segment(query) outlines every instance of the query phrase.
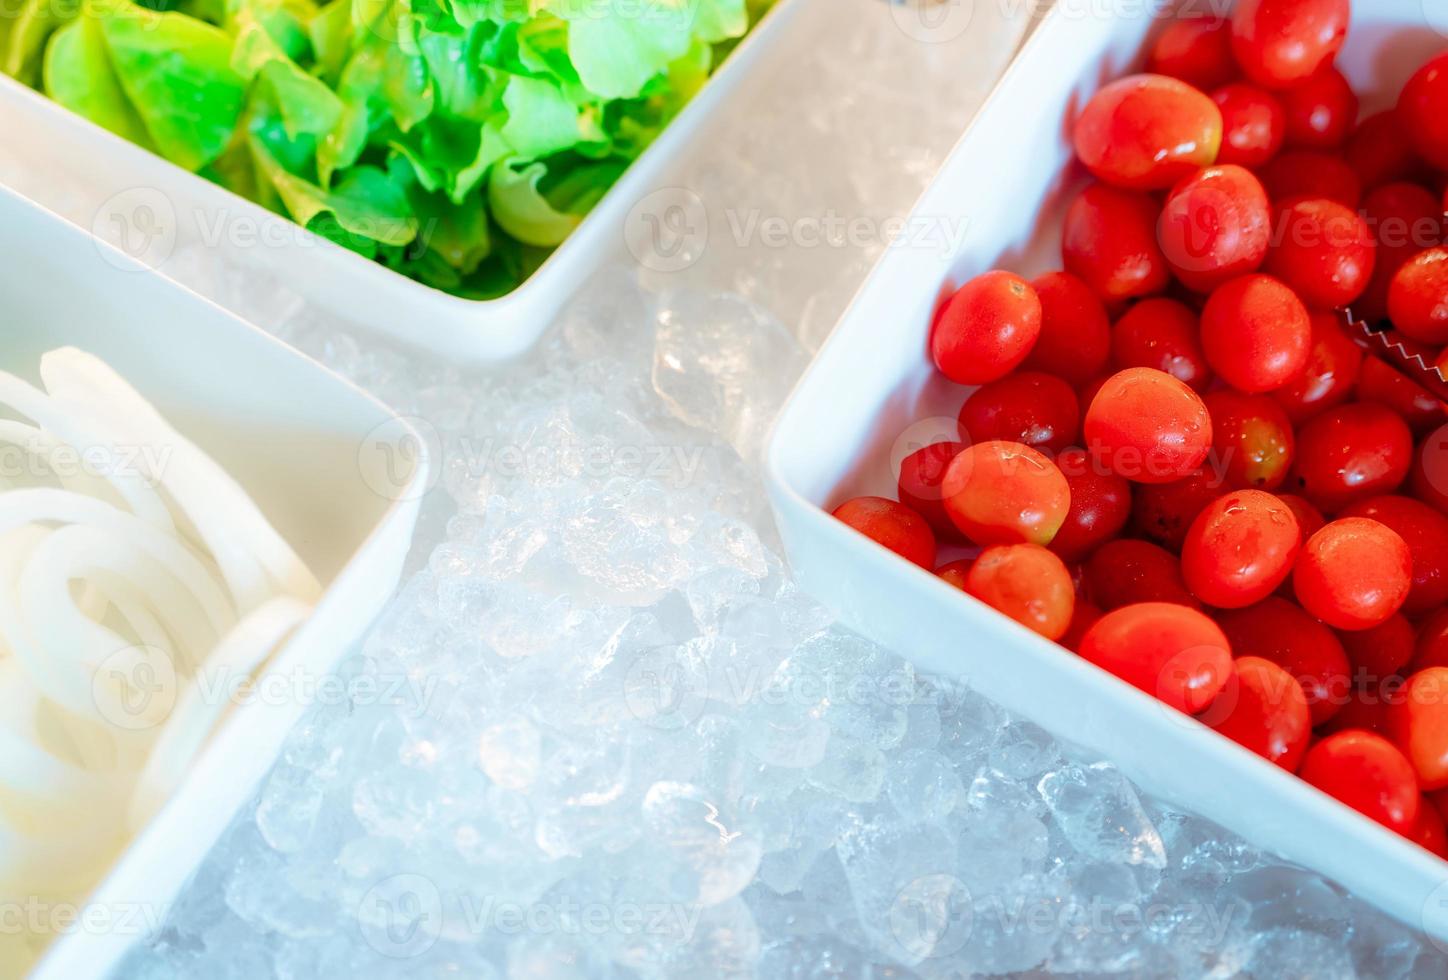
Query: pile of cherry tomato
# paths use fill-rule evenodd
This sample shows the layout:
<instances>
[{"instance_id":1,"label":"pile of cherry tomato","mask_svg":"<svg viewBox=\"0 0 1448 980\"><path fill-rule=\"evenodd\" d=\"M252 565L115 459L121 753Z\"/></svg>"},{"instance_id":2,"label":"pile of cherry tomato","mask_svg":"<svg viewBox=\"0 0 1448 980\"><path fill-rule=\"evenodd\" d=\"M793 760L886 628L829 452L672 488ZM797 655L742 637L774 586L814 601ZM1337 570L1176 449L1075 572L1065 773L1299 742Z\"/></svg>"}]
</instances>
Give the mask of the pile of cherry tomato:
<instances>
[{"instance_id":1,"label":"pile of cherry tomato","mask_svg":"<svg viewBox=\"0 0 1448 980\"><path fill-rule=\"evenodd\" d=\"M918 448L900 465L898 499L858 497L835 510L837 518L1011 618L1206 724L1441 856L1448 848L1448 410L1418 379L1371 355L1348 317L1386 322L1422 345L1448 346L1448 253L1444 236L1448 164L1448 51L1421 67L1393 109L1360 119L1357 95L1333 63L1349 28L1349 0L1241 0L1230 18L1174 20L1150 47L1148 71L1104 86L1074 120L1075 155L1094 179L1068 207L1062 239L1063 268L1032 279L994 270L967 282L940 307L928 344L936 367L963 389L958 438ZM966 556L937 567L942 548Z\"/></svg>"}]
</instances>

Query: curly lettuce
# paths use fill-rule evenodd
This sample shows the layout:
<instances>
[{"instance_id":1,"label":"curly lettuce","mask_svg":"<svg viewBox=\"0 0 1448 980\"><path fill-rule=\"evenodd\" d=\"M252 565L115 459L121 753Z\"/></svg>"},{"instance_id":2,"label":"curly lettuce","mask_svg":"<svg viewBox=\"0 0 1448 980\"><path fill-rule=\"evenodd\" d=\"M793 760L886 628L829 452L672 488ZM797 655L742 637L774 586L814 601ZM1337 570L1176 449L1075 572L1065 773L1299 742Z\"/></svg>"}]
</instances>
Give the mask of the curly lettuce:
<instances>
[{"instance_id":1,"label":"curly lettuce","mask_svg":"<svg viewBox=\"0 0 1448 980\"><path fill-rule=\"evenodd\" d=\"M259 0L25 0L0 25L0 68L88 119L409 277L462 296L490 299L515 289L570 232L695 93L771 0Z\"/></svg>"}]
</instances>

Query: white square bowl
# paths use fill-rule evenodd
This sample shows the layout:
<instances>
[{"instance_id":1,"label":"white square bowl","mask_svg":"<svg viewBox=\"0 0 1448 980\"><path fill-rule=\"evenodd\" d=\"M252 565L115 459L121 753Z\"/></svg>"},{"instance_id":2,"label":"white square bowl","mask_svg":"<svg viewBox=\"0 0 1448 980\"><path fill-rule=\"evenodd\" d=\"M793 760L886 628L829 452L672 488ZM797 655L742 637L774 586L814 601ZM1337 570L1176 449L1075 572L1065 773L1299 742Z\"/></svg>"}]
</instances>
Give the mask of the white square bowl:
<instances>
[{"instance_id":1,"label":"white square bowl","mask_svg":"<svg viewBox=\"0 0 1448 980\"><path fill-rule=\"evenodd\" d=\"M10 77L0 74L0 130L6 134L6 147L29 171L53 175L79 198L66 201L65 214L86 216L81 224L134 257L165 272L168 259L189 249L224 247L263 281L272 279L330 313L401 342L460 362L479 363L509 358L531 348L563 306L616 245L624 244L628 226L671 217L670 199L649 197L658 177L716 113L724 111L761 57L778 38L803 0L778 0L650 147L638 157L578 227L523 284L505 296L487 301L463 299L413 280L297 226L293 222L105 130Z\"/></svg>"},{"instance_id":2,"label":"white square bowl","mask_svg":"<svg viewBox=\"0 0 1448 980\"><path fill-rule=\"evenodd\" d=\"M1214 820L1268 850L1322 872L1437 940L1448 940L1448 864L1200 724L1006 618L836 521L828 510L861 493L896 496L892 446L913 425L915 448L929 440L930 418L954 421L966 391L940 377L927 354L927 337L938 302L966 279L997 266L1031 275L1060 267L1059 232L1063 209L1086 179L1074 161L1068 132L1076 110L1103 82L1140 68L1145 43L1165 21L1152 15L1169 4L1059 4L1048 14L916 207L911 227L945 221L969 223L949 254L901 247L884 255L783 411L767 449L767 485L794 573L804 588L830 605L850 626L934 672L966 678L976 689L1070 741L1111 758L1146 791ZM1365 113L1387 107L1412 71L1448 43L1428 22L1423 0L1377 0L1355 4L1352 31L1339 65L1363 95Z\"/></svg>"},{"instance_id":3,"label":"white square bowl","mask_svg":"<svg viewBox=\"0 0 1448 980\"><path fill-rule=\"evenodd\" d=\"M55 940L31 976L57 980L100 974L153 926L267 770L315 688L292 678L324 679L351 643L359 638L397 585L429 477L429 465L419 436L376 400L289 347L7 191L0 190L0 296L6 327L0 368L38 382L38 356L56 346L75 345L107 361L189 438L232 474L318 577L325 590L314 611L271 659L256 690L282 694L245 699L228 711L174 796L131 843L82 906L116 914L106 927L77 929Z\"/></svg>"}]
</instances>

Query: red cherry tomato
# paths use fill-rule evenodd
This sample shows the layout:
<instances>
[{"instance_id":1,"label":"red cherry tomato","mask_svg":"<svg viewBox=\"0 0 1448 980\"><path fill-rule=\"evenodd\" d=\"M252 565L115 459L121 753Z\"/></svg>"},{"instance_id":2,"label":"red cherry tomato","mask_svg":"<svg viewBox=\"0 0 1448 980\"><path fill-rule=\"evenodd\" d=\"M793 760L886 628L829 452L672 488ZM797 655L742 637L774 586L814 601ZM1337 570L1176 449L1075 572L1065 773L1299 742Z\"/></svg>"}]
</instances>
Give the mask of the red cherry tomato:
<instances>
[{"instance_id":1,"label":"red cherry tomato","mask_svg":"<svg viewBox=\"0 0 1448 980\"><path fill-rule=\"evenodd\" d=\"M933 569L936 553L936 542L928 523L919 515L902 504L884 498L865 496L846 501L834 510L833 516L888 549L916 564L928 569Z\"/></svg>"},{"instance_id":2,"label":"red cherry tomato","mask_svg":"<svg viewBox=\"0 0 1448 980\"><path fill-rule=\"evenodd\" d=\"M1136 190L1164 189L1215 161L1222 139L1222 116L1215 104L1202 91L1169 76L1144 74L1125 77L1101 88L1087 103L1075 124L1074 143L1078 157L1097 178L1120 188Z\"/></svg>"},{"instance_id":3,"label":"red cherry tomato","mask_svg":"<svg viewBox=\"0 0 1448 980\"><path fill-rule=\"evenodd\" d=\"M1170 280L1170 271L1157 243L1157 226L1160 206L1150 196L1095 183L1085 189L1068 208L1063 229L1062 251L1065 268L1088 284L1097 296L1109 304L1132 298L1153 295L1165 290Z\"/></svg>"},{"instance_id":4,"label":"red cherry tomato","mask_svg":"<svg viewBox=\"0 0 1448 980\"><path fill-rule=\"evenodd\" d=\"M1310 712L1301 687L1291 675L1274 663L1263 658L1244 656L1235 661L1231 678L1203 717L1204 722L1223 735L1291 772L1296 771L1306 751L1311 734Z\"/></svg>"},{"instance_id":5,"label":"red cherry tomato","mask_svg":"<svg viewBox=\"0 0 1448 980\"><path fill-rule=\"evenodd\" d=\"M1431 614L1419 625L1415 640L1413 658L1410 662L1406 672L1410 674L1433 667L1448 667L1448 609L1442 609Z\"/></svg>"},{"instance_id":6,"label":"red cherry tomato","mask_svg":"<svg viewBox=\"0 0 1448 980\"><path fill-rule=\"evenodd\" d=\"M1320 511L1305 499L1299 496L1290 494L1279 494L1278 498L1292 510L1301 530L1303 543L1309 537L1325 526L1326 520Z\"/></svg>"},{"instance_id":7,"label":"red cherry tomato","mask_svg":"<svg viewBox=\"0 0 1448 980\"><path fill-rule=\"evenodd\" d=\"M1326 513L1335 513L1358 501L1394 491L1406 479L1412 458L1412 435L1406 424L1398 415L1378 404L1365 402L1344 405L1328 410L1310 420L1298 430L1295 463L1289 485Z\"/></svg>"},{"instance_id":8,"label":"red cherry tomato","mask_svg":"<svg viewBox=\"0 0 1448 980\"><path fill-rule=\"evenodd\" d=\"M1439 857L1448 858L1448 829L1440 812L1425 794L1420 805L1416 825L1409 837L1420 846Z\"/></svg>"},{"instance_id":9,"label":"red cherry tomato","mask_svg":"<svg viewBox=\"0 0 1448 980\"><path fill-rule=\"evenodd\" d=\"M951 462L942 485L945 508L954 523L972 542L982 545L1025 543L1048 545L1064 522L1069 508L1069 488L1066 478L1050 460L1034 449L1017 443L993 441L972 445Z\"/></svg>"},{"instance_id":10,"label":"red cherry tomato","mask_svg":"<svg viewBox=\"0 0 1448 980\"><path fill-rule=\"evenodd\" d=\"M1331 64L1324 66L1308 79L1279 93L1286 117L1286 141L1288 146L1309 149L1335 149L1345 143L1358 117L1358 98L1346 78Z\"/></svg>"},{"instance_id":11,"label":"red cherry tomato","mask_svg":"<svg viewBox=\"0 0 1448 980\"><path fill-rule=\"evenodd\" d=\"M1207 395L1204 400L1211 415L1213 431L1213 453L1230 487L1274 490L1285 481L1292 463L1295 446L1292 424L1279 404L1267 395L1248 395L1225 388Z\"/></svg>"},{"instance_id":12,"label":"red cherry tomato","mask_svg":"<svg viewBox=\"0 0 1448 980\"><path fill-rule=\"evenodd\" d=\"M1388 302L1389 314L1395 326L1409 337L1433 345L1448 344L1448 247L1427 249L1403 264L1396 273L1389 287Z\"/></svg>"},{"instance_id":13,"label":"red cherry tomato","mask_svg":"<svg viewBox=\"0 0 1448 980\"><path fill-rule=\"evenodd\" d=\"M1412 496L1433 507L1441 513L1448 514L1448 427L1441 427L1422 439L1415 450L1409 480L1409 488Z\"/></svg>"},{"instance_id":14,"label":"red cherry tomato","mask_svg":"<svg viewBox=\"0 0 1448 980\"><path fill-rule=\"evenodd\" d=\"M931 350L936 366L951 380L961 384L980 384L1000 378L1014 370L1028 355L1041 330L1041 306L1033 288L1023 278L997 269L968 281L948 300L932 333Z\"/></svg>"},{"instance_id":15,"label":"red cherry tomato","mask_svg":"<svg viewBox=\"0 0 1448 980\"><path fill-rule=\"evenodd\" d=\"M1346 730L1359 729L1389 737L1387 716L1390 703L1380 686L1358 686L1351 691L1339 711L1318 729L1319 735L1327 735ZM1401 684L1401 678L1396 683Z\"/></svg>"},{"instance_id":16,"label":"red cherry tomato","mask_svg":"<svg viewBox=\"0 0 1448 980\"><path fill-rule=\"evenodd\" d=\"M1176 551L1180 550L1191 525L1201 511L1225 491L1222 478L1211 468L1203 468L1171 483L1137 486L1134 492L1132 526L1135 533L1156 543Z\"/></svg>"},{"instance_id":17,"label":"red cherry tomato","mask_svg":"<svg viewBox=\"0 0 1448 980\"><path fill-rule=\"evenodd\" d=\"M1344 44L1350 15L1349 0L1239 0L1232 15L1233 49L1241 68L1253 81L1270 88L1283 88L1303 82L1332 60Z\"/></svg>"},{"instance_id":18,"label":"red cherry tomato","mask_svg":"<svg viewBox=\"0 0 1448 980\"><path fill-rule=\"evenodd\" d=\"M1412 557L1412 586L1402 610L1410 615L1419 615L1433 610L1448 601L1448 518L1426 504L1404 496L1387 495L1364 500L1345 509L1341 516L1368 518L1379 522L1397 533L1407 545Z\"/></svg>"},{"instance_id":19,"label":"red cherry tomato","mask_svg":"<svg viewBox=\"0 0 1448 980\"><path fill-rule=\"evenodd\" d=\"M956 588L965 591L967 578L976 559L960 559L946 564L936 570L936 575L940 578Z\"/></svg>"},{"instance_id":20,"label":"red cherry tomato","mask_svg":"<svg viewBox=\"0 0 1448 980\"><path fill-rule=\"evenodd\" d=\"M1261 168L1258 174L1272 203L1284 203L1299 198L1332 200L1351 208L1357 208L1362 198L1362 184L1355 171L1340 156L1316 151L1282 152Z\"/></svg>"},{"instance_id":21,"label":"red cherry tomato","mask_svg":"<svg viewBox=\"0 0 1448 980\"><path fill-rule=\"evenodd\" d=\"M1302 543L1298 525L1291 509L1271 494L1258 490L1241 490L1227 494L1203 510L1188 532L1182 552L1182 573L1189 590L1208 605L1220 608L1242 608L1259 602L1271 595L1290 573Z\"/></svg>"},{"instance_id":22,"label":"red cherry tomato","mask_svg":"<svg viewBox=\"0 0 1448 980\"><path fill-rule=\"evenodd\" d=\"M1285 385L1269 394L1283 408L1290 422L1300 423L1327 409L1344 403L1350 396L1363 368L1364 360L1362 349L1346 334L1340 315L1314 312L1309 314L1311 329L1311 344L1305 369Z\"/></svg>"},{"instance_id":23,"label":"red cherry tomato","mask_svg":"<svg viewBox=\"0 0 1448 980\"><path fill-rule=\"evenodd\" d=\"M1349 305L1366 290L1374 269L1376 244L1371 232L1361 217L1343 205L1326 199L1300 199L1282 205L1275 219L1275 241L1267 256L1264 268L1296 292L1303 302L1317 308L1334 309Z\"/></svg>"},{"instance_id":24,"label":"red cherry tomato","mask_svg":"<svg viewBox=\"0 0 1448 980\"><path fill-rule=\"evenodd\" d=\"M1204 293L1237 276L1255 271L1267 257L1271 230L1271 215L1266 192L1256 177L1241 165L1209 166L1179 183L1168 196L1159 223L1159 244L1175 276L1190 289Z\"/></svg>"},{"instance_id":25,"label":"red cherry tomato","mask_svg":"<svg viewBox=\"0 0 1448 980\"><path fill-rule=\"evenodd\" d=\"M926 519L937 536L948 538L957 536L958 532L944 509L942 484L948 466L966 447L966 443L947 441L926 446L913 452L902 461L897 483L899 500Z\"/></svg>"},{"instance_id":26,"label":"red cherry tomato","mask_svg":"<svg viewBox=\"0 0 1448 980\"><path fill-rule=\"evenodd\" d=\"M1218 626L1202 613L1178 604L1149 602L1128 606L1107 613L1086 633L1081 645L1080 656L1179 710L1193 715L1209 705L1222 689L1231 673L1231 648Z\"/></svg>"},{"instance_id":27,"label":"red cherry tomato","mask_svg":"<svg viewBox=\"0 0 1448 980\"><path fill-rule=\"evenodd\" d=\"M1070 573L1055 554L1037 545L1017 544L990 547L984 550L971 567L966 579L966 591L1003 614L1046 638L1054 640L1064 635L1072 619L1075 595Z\"/></svg>"},{"instance_id":28,"label":"red cherry tomato","mask_svg":"<svg viewBox=\"0 0 1448 980\"><path fill-rule=\"evenodd\" d=\"M1330 735L1309 748L1298 774L1305 781L1366 816L1401 834L1409 834L1416 825L1421 798L1412 766L1397 748L1385 738L1366 731L1350 730Z\"/></svg>"},{"instance_id":29,"label":"red cherry tomato","mask_svg":"<svg viewBox=\"0 0 1448 980\"><path fill-rule=\"evenodd\" d=\"M1370 190L1392 182L1419 180L1426 174L1427 168L1412 146L1400 123L1396 112L1390 110L1373 115L1363 120L1350 137L1344 149L1344 157L1359 177L1363 188Z\"/></svg>"},{"instance_id":30,"label":"red cherry tomato","mask_svg":"<svg viewBox=\"0 0 1448 980\"><path fill-rule=\"evenodd\" d=\"M1224 132L1222 148L1218 156L1218 165L1233 164L1254 168L1262 166L1279 153L1286 139L1286 115L1281 103L1272 93L1251 84L1237 83L1224 86L1212 92L1211 97L1223 115Z\"/></svg>"},{"instance_id":31,"label":"red cherry tomato","mask_svg":"<svg viewBox=\"0 0 1448 980\"><path fill-rule=\"evenodd\" d=\"M1148 57L1147 67L1150 72L1175 78L1199 89L1208 90L1225 84L1237 76L1238 69L1231 45L1231 26L1224 19L1181 17L1170 22L1157 39Z\"/></svg>"},{"instance_id":32,"label":"red cherry tomato","mask_svg":"<svg viewBox=\"0 0 1448 980\"><path fill-rule=\"evenodd\" d=\"M1343 630L1361 630L1380 625L1401 609L1412 584L1412 557L1407 545L1397 533L1375 520L1351 517L1333 521L1317 532L1304 545L1293 576L1295 594L1305 610L1331 626Z\"/></svg>"},{"instance_id":33,"label":"red cherry tomato","mask_svg":"<svg viewBox=\"0 0 1448 980\"><path fill-rule=\"evenodd\" d=\"M1042 321L1040 335L1035 346L1024 363L1025 368L1055 375L1075 385L1085 383L1104 369L1110 357L1111 325L1104 306L1086 283L1070 273L1059 271L1041 276L1031 282L1042 306Z\"/></svg>"},{"instance_id":34,"label":"red cherry tomato","mask_svg":"<svg viewBox=\"0 0 1448 980\"><path fill-rule=\"evenodd\" d=\"M1209 364L1225 382L1246 393L1259 393L1283 387L1305 369L1311 344L1311 324L1305 307L1291 289L1271 276L1252 274L1229 281L1212 293L1202 314L1202 342Z\"/></svg>"},{"instance_id":35,"label":"red cherry tomato","mask_svg":"<svg viewBox=\"0 0 1448 980\"><path fill-rule=\"evenodd\" d=\"M1085 414L1084 433L1088 448L1103 465L1116 474L1138 483L1167 483L1191 473L1202 463L1210 449L1212 437L1210 416L1200 397L1178 379L1151 368L1132 368L1117 373L1104 384Z\"/></svg>"},{"instance_id":36,"label":"red cherry tomato","mask_svg":"<svg viewBox=\"0 0 1448 980\"><path fill-rule=\"evenodd\" d=\"M1199 340L1199 318L1188 306L1173 299L1151 298L1135 303L1117 322L1112 333L1112 360L1118 369L1137 368L1152 368L1171 375L1199 392L1206 390L1211 380L1211 373Z\"/></svg>"},{"instance_id":37,"label":"red cherry tomato","mask_svg":"<svg viewBox=\"0 0 1448 980\"><path fill-rule=\"evenodd\" d=\"M1105 613L1092 603L1078 598L1075 603L1071 622L1066 632L1058 641L1063 647L1074 652L1079 652L1081 642L1087 632Z\"/></svg>"},{"instance_id":38,"label":"red cherry tomato","mask_svg":"<svg viewBox=\"0 0 1448 980\"><path fill-rule=\"evenodd\" d=\"M967 396L959 416L960 427L969 442L1004 441L1021 443L1054 455L1077 441L1080 425L1080 410L1074 389L1060 378L1037 372L1019 372L983 385Z\"/></svg>"},{"instance_id":39,"label":"red cherry tomato","mask_svg":"<svg viewBox=\"0 0 1448 980\"><path fill-rule=\"evenodd\" d=\"M1102 471L1083 449L1073 448L1064 451L1056 459L1057 465L1067 479L1070 491L1070 507L1065 521L1050 545L1050 549L1066 561L1075 561L1084 558L1102 544L1118 536L1130 516L1132 503L1131 486L1124 478Z\"/></svg>"},{"instance_id":40,"label":"red cherry tomato","mask_svg":"<svg viewBox=\"0 0 1448 980\"><path fill-rule=\"evenodd\" d=\"M1403 698L1388 709L1387 717L1390 736L1414 767L1421 788L1431 791L1448 787L1448 667L1429 667L1410 676L1402 689Z\"/></svg>"},{"instance_id":41,"label":"red cherry tomato","mask_svg":"<svg viewBox=\"0 0 1448 980\"><path fill-rule=\"evenodd\" d=\"M1145 602L1167 602L1199 609L1200 605L1186 586L1178 559L1164 549L1148 542L1129 539L1118 539L1101 546L1086 562L1084 573L1087 593L1097 605L1108 611Z\"/></svg>"},{"instance_id":42,"label":"red cherry tomato","mask_svg":"<svg viewBox=\"0 0 1448 980\"><path fill-rule=\"evenodd\" d=\"M1261 657L1277 664L1298 680L1307 699L1314 727L1323 724L1340 710L1352 688L1350 663L1336 634L1293 603L1279 597L1271 597L1256 605L1219 614L1218 621L1237 654Z\"/></svg>"},{"instance_id":43,"label":"red cherry tomato","mask_svg":"<svg viewBox=\"0 0 1448 980\"><path fill-rule=\"evenodd\" d=\"M1401 93L1397 109L1403 129L1418 154L1439 170L1448 169L1448 51L1427 62L1409 81Z\"/></svg>"},{"instance_id":44,"label":"red cherry tomato","mask_svg":"<svg viewBox=\"0 0 1448 980\"><path fill-rule=\"evenodd\" d=\"M1416 640L1415 631L1411 623L1401 614L1396 614L1381 624L1368 630L1343 632L1339 635L1353 668L1354 683L1360 687L1379 687L1384 680L1398 676L1413 658Z\"/></svg>"},{"instance_id":45,"label":"red cherry tomato","mask_svg":"<svg viewBox=\"0 0 1448 980\"><path fill-rule=\"evenodd\" d=\"M1385 318L1389 315L1389 296L1392 283L1401 268L1424 250L1442 245L1445 241L1443 207L1437 196L1417 184L1398 181L1377 187L1364 199L1362 212L1377 241L1377 257L1368 290L1353 304L1355 316L1371 322Z\"/></svg>"}]
</instances>

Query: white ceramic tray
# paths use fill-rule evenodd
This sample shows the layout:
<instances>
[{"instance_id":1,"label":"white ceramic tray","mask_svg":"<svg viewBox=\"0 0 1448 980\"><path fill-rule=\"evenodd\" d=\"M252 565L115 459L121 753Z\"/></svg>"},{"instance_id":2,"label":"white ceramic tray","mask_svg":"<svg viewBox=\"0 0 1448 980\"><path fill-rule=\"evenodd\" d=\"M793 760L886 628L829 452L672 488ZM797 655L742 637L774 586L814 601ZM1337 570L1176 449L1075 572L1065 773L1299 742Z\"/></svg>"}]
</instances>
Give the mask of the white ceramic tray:
<instances>
[{"instance_id":1,"label":"white ceramic tray","mask_svg":"<svg viewBox=\"0 0 1448 980\"><path fill-rule=\"evenodd\" d=\"M326 592L312 614L270 661L253 697L230 709L176 794L136 838L85 903L105 925L74 930L55 941L31 977L64 980L101 974L160 920L183 884L269 768L287 733L347 647L359 638L398 583L430 471L418 435L373 398L287 346L7 191L0 192L0 302L6 329L0 368L38 382L38 356L57 346L74 345L98 355L124 376L182 432L233 474L321 580Z\"/></svg>"},{"instance_id":2,"label":"white ceramic tray","mask_svg":"<svg viewBox=\"0 0 1448 980\"><path fill-rule=\"evenodd\" d=\"M937 302L963 281L996 266L1030 275L1059 267L1059 227L1062 208L1083 182L1067 136L1073 114L1102 82L1139 68L1145 43L1165 22L1150 16L1161 4L1107 5L1113 16L1062 3L1046 17L917 206L912 222L968 219L968 231L952 254L896 248L882 259L791 398L772 435L766 464L769 489L793 570L804 587L830 605L849 625L934 672L966 678L976 689L1069 740L1111 758L1145 790L1228 827L1266 849L1320 871L1432 937L1448 941L1448 864L1187 717L1016 624L832 519L827 510L860 493L894 496L899 437L912 425L917 449L934 419L954 420L965 391L942 380L928 359L926 337ZM1365 114L1389 106L1409 74L1448 42L1427 22L1421 0L1377 0L1354 4L1353 32L1339 65L1363 94Z\"/></svg>"},{"instance_id":3,"label":"white ceramic tray","mask_svg":"<svg viewBox=\"0 0 1448 980\"><path fill-rule=\"evenodd\" d=\"M490 301L465 300L414 281L310 233L283 218L102 129L7 76L0 75L0 131L6 134L7 151L20 155L29 169L52 173L84 192L85 200L69 202L65 213L93 215L88 228L133 256L165 272L168 259L187 249L223 246L256 271L259 283L269 278L336 315L405 343L463 362L502 360L526 350L539 338L558 311L615 246L624 243L628 223L667 219L668 199L650 197L656 179L712 115L722 110L804 0L778 0L702 89L532 277L509 295Z\"/></svg>"}]
</instances>

